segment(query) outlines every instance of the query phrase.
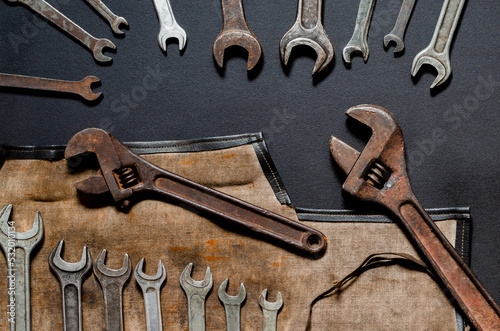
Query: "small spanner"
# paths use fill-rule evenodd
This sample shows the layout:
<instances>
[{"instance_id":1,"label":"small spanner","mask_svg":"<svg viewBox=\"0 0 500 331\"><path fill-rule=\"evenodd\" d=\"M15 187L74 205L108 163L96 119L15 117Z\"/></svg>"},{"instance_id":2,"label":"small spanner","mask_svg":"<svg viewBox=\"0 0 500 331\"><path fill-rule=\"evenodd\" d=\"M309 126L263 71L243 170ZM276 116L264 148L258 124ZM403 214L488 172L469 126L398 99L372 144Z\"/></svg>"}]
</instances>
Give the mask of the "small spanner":
<instances>
[{"instance_id":1,"label":"small spanner","mask_svg":"<svg viewBox=\"0 0 500 331\"><path fill-rule=\"evenodd\" d=\"M477 330L500 330L500 308L457 252L425 211L413 193L407 176L403 137L401 129L392 114L384 108L370 105L361 105L350 108L345 114L372 128L372 136L362 153L361 153L335 137L330 139L330 150L335 160L343 171L348 175L343 187L345 191L360 199L377 203L387 208L400 222L408 238L427 263L434 274L441 281L444 291L449 293L467 316Z\"/></svg>"},{"instance_id":2,"label":"small spanner","mask_svg":"<svg viewBox=\"0 0 500 331\"><path fill-rule=\"evenodd\" d=\"M245 287L243 283L241 283L240 288L238 295L234 296L228 295L226 291L228 284L229 279L225 279L220 286L218 292L219 300L223 303L225 310L227 331L240 331L240 316L241 306L243 302L246 298L246 292Z\"/></svg>"},{"instance_id":3,"label":"small spanner","mask_svg":"<svg viewBox=\"0 0 500 331\"><path fill-rule=\"evenodd\" d=\"M71 93L79 95L86 100L91 101L95 100L100 97L102 93L94 93L91 88L91 85L100 81L97 77L92 76L88 76L79 81L73 81L57 80L53 79L10 74L0 73L0 86L7 87L42 90Z\"/></svg>"},{"instance_id":4,"label":"small spanner","mask_svg":"<svg viewBox=\"0 0 500 331\"><path fill-rule=\"evenodd\" d=\"M9 204L0 211L0 244L7 261L7 285L9 296L9 310L15 312L15 323L10 322L10 331L31 331L31 312L30 289L30 260L32 251L41 241L43 237L43 222L40 212L37 212L35 218L32 228L26 232L20 233L16 232L15 228L9 220L13 205ZM14 302L16 304L13 310L10 304Z\"/></svg>"},{"instance_id":5,"label":"small spanner","mask_svg":"<svg viewBox=\"0 0 500 331\"><path fill-rule=\"evenodd\" d=\"M142 290L145 303L147 331L159 331L163 330L162 325L160 295L161 288L167 276L163 261L159 261L156 275L151 276L144 273L143 270L144 258L142 258L136 266L134 273L137 282Z\"/></svg>"},{"instance_id":6,"label":"small spanner","mask_svg":"<svg viewBox=\"0 0 500 331\"><path fill-rule=\"evenodd\" d=\"M205 278L201 281L196 281L191 278L191 273L193 264L189 263L180 275L180 284L186 295L188 303L188 323L189 331L205 331L205 301L208 294L211 290L213 285L213 278L209 267L206 269Z\"/></svg>"},{"instance_id":7,"label":"small spanner","mask_svg":"<svg viewBox=\"0 0 500 331\"><path fill-rule=\"evenodd\" d=\"M277 316L280 310L283 305L283 300L282 296L279 291L277 295L277 300L274 302L269 302L266 300L267 296L267 289L264 289L260 295L258 301L262 309L263 313L263 331L277 331Z\"/></svg>"},{"instance_id":8,"label":"small spanner","mask_svg":"<svg viewBox=\"0 0 500 331\"><path fill-rule=\"evenodd\" d=\"M296 20L293 26L285 33L280 42L280 51L282 62L286 66L293 48L298 45L306 45L315 50L317 57L313 71L313 75L327 67L332 60L334 55L334 48L321 22L322 12L322 0L298 0L298 6Z\"/></svg>"},{"instance_id":9,"label":"small spanner","mask_svg":"<svg viewBox=\"0 0 500 331\"><path fill-rule=\"evenodd\" d=\"M450 48L455 30L457 26L466 0L444 0L443 6L430 44L425 49L418 53L414 59L412 67L412 76L416 75L423 64L427 64L433 66L437 72L437 76L430 88L437 87L446 81L451 74L450 52Z\"/></svg>"},{"instance_id":10,"label":"small spanner","mask_svg":"<svg viewBox=\"0 0 500 331\"><path fill-rule=\"evenodd\" d=\"M95 10L99 12L100 15L106 19L109 23L113 32L117 34L123 34L124 32L120 30L120 25L122 24L128 27L128 23L125 18L116 15L100 0L86 0Z\"/></svg>"},{"instance_id":11,"label":"small spanner","mask_svg":"<svg viewBox=\"0 0 500 331\"><path fill-rule=\"evenodd\" d=\"M97 39L84 30L44 0L8 0L11 2L19 2L25 5L42 16L46 19L53 23L61 29L69 34L86 46L92 52L95 59L100 62L107 62L112 60L110 57L103 55L103 49L106 47L113 49L117 48L109 39Z\"/></svg>"},{"instance_id":12,"label":"small spanner","mask_svg":"<svg viewBox=\"0 0 500 331\"><path fill-rule=\"evenodd\" d=\"M279 241L305 253L316 254L326 249L326 239L322 233L300 223L279 215L177 175L155 166L134 153L116 138L107 132L99 129L86 129L78 133L69 141L64 154L67 159L82 154L88 155L94 153L101 167L98 174L77 182L75 186L79 192L87 194L101 194L109 192L116 202L121 202L124 207L128 206L133 195L140 199L147 198L146 192L161 196L171 201L176 201L221 219L244 226L248 229Z\"/></svg>"},{"instance_id":13,"label":"small spanner","mask_svg":"<svg viewBox=\"0 0 500 331\"><path fill-rule=\"evenodd\" d=\"M253 69L257 63L258 63L262 53L262 48L260 43L254 33L249 28L246 21L243 8L242 0L221 0L223 17L223 28L215 40L213 46L213 55L217 63L221 67L223 67L224 52L227 47L234 46L240 46L246 49L248 53L247 71Z\"/></svg>"},{"instance_id":14,"label":"small spanner","mask_svg":"<svg viewBox=\"0 0 500 331\"><path fill-rule=\"evenodd\" d=\"M343 50L343 57L345 62L349 64L351 63L351 57L353 52L361 52L365 63L368 59L369 53L369 49L367 41L368 33L371 21L376 0L361 0L360 3L354 31L352 36L350 40Z\"/></svg>"},{"instance_id":15,"label":"small spanner","mask_svg":"<svg viewBox=\"0 0 500 331\"><path fill-rule=\"evenodd\" d=\"M179 50L183 50L185 46L187 39L187 35L184 29L180 27L175 18L171 7L170 0L153 0L159 21L160 25L160 31L158 37L158 41L161 49L165 52L167 51L167 46L166 41L170 38L177 38L179 43Z\"/></svg>"},{"instance_id":16,"label":"small spanner","mask_svg":"<svg viewBox=\"0 0 500 331\"><path fill-rule=\"evenodd\" d=\"M123 287L130 277L132 269L131 262L127 253L125 255L123 265L120 269L111 269L106 266L105 261L107 252L105 248L98 256L94 264L93 271L103 290L105 305L106 327L107 331L124 331L123 322Z\"/></svg>"},{"instance_id":17,"label":"small spanner","mask_svg":"<svg viewBox=\"0 0 500 331\"><path fill-rule=\"evenodd\" d=\"M395 53L403 51L404 47L404 37L407 26L415 4L416 0L404 0L402 5L396 22L394 27L391 32L384 37L384 46L386 49L392 40L396 45L394 52Z\"/></svg>"},{"instance_id":18,"label":"small spanner","mask_svg":"<svg viewBox=\"0 0 500 331\"><path fill-rule=\"evenodd\" d=\"M49 265L59 280L61 286L62 296L63 325L65 331L82 331L82 301L81 290L84 278L88 274L92 267L92 260L90 250L84 245L81 261L74 263L70 263L63 260L61 256L62 248L65 240L61 240L52 251L49 257Z\"/></svg>"}]
</instances>

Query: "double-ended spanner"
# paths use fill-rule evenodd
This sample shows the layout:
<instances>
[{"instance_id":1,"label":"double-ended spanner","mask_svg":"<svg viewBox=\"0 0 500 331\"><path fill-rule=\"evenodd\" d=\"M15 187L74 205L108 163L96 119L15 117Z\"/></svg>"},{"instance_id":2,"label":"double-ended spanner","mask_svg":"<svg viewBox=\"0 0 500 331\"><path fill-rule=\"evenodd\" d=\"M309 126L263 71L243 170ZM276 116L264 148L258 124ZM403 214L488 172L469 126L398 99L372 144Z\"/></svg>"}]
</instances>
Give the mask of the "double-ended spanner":
<instances>
[{"instance_id":1,"label":"double-ended spanner","mask_svg":"<svg viewBox=\"0 0 500 331\"><path fill-rule=\"evenodd\" d=\"M444 0L443 6L430 44L423 50L416 55L413 61L412 69L411 73L414 78L423 64L427 64L435 68L437 72L437 76L431 86L431 89L442 84L448 79L451 74L450 49L454 33L456 29L466 0Z\"/></svg>"},{"instance_id":2,"label":"double-ended spanner","mask_svg":"<svg viewBox=\"0 0 500 331\"><path fill-rule=\"evenodd\" d=\"M117 48L109 39L97 39L65 16L60 12L44 0L8 0L11 2L19 2L25 5L51 22L86 46L92 52L95 59L100 62L107 62L112 60L111 58L103 54L103 49L106 47L113 49Z\"/></svg>"},{"instance_id":3,"label":"double-ended spanner","mask_svg":"<svg viewBox=\"0 0 500 331\"><path fill-rule=\"evenodd\" d=\"M187 35L184 29L180 27L175 18L171 7L170 0L153 0L159 21L160 25L160 31L158 35L158 41L161 49L165 52L167 51L167 46L166 41L170 38L177 38L179 45L179 50L182 51L186 44L187 39Z\"/></svg>"},{"instance_id":4,"label":"double-ended spanner","mask_svg":"<svg viewBox=\"0 0 500 331\"><path fill-rule=\"evenodd\" d=\"M186 295L188 304L188 327L189 331L205 331L205 300L213 286L213 278L209 267L206 269L205 278L201 281L196 281L191 278L191 275L193 264L189 263L180 275L180 284Z\"/></svg>"},{"instance_id":5,"label":"double-ended spanner","mask_svg":"<svg viewBox=\"0 0 500 331\"><path fill-rule=\"evenodd\" d=\"M277 331L277 316L279 312L283 305L283 299L281 293L282 292L278 292L276 302L271 302L267 301L267 289L264 289L260 295L258 299L259 305L261 306L263 313L263 331Z\"/></svg>"},{"instance_id":6,"label":"double-ended spanner","mask_svg":"<svg viewBox=\"0 0 500 331\"><path fill-rule=\"evenodd\" d=\"M334 55L334 48L321 22L322 16L322 4L323 0L298 0L298 6L296 20L293 26L285 33L280 42L280 51L282 63L286 66L293 48L298 45L306 45L315 50L317 57L313 71L313 75L327 67L332 60Z\"/></svg>"},{"instance_id":7,"label":"double-ended spanner","mask_svg":"<svg viewBox=\"0 0 500 331\"><path fill-rule=\"evenodd\" d=\"M402 130L391 113L382 107L367 105L361 105L349 109L345 114L372 129L372 136L362 153L333 136L330 141L330 149L334 159L343 171L348 175L343 187L345 191L360 199L377 203L388 209L399 221L408 238L440 282L444 292L450 295L467 316L476 329L485 331L500 330L500 308L457 252L436 225L418 201L411 188L407 174Z\"/></svg>"},{"instance_id":8,"label":"double-ended spanner","mask_svg":"<svg viewBox=\"0 0 500 331\"><path fill-rule=\"evenodd\" d=\"M16 232L15 228L9 220L13 205L9 204L0 211L0 245L7 261L7 286L9 297L9 312L15 311L15 319L9 322L11 331L31 331L31 325L30 272L30 263L31 255L34 249L42 240L44 231L42 218L40 212L37 212L31 229L22 233ZM10 307L14 303L14 310Z\"/></svg>"},{"instance_id":9,"label":"double-ended spanner","mask_svg":"<svg viewBox=\"0 0 500 331\"><path fill-rule=\"evenodd\" d=\"M226 323L226 331L240 331L241 324L241 320L240 313L242 304L246 298L246 292L245 287L243 283L241 283L240 288L238 295L234 296L228 295L226 291L228 285L229 279L225 279L219 287L218 292L218 296L220 300L223 304L225 309Z\"/></svg>"},{"instance_id":10,"label":"double-ended spanner","mask_svg":"<svg viewBox=\"0 0 500 331\"><path fill-rule=\"evenodd\" d=\"M403 51L405 46L404 43L404 37L406 29L414 7L416 0L404 0L402 5L395 25L389 34L384 37L384 47L388 47L391 42L393 42L397 45L395 45L394 53L397 53Z\"/></svg>"},{"instance_id":11,"label":"double-ended spanner","mask_svg":"<svg viewBox=\"0 0 500 331\"><path fill-rule=\"evenodd\" d=\"M218 65L222 68L223 66L224 55L225 49L231 46L239 46L245 48L248 53L247 71L253 69L259 61L262 53L262 48L260 43L254 33L249 28L246 21L243 8L242 0L221 0L223 19L223 28L215 40L213 46L213 55Z\"/></svg>"},{"instance_id":12,"label":"double-ended spanner","mask_svg":"<svg viewBox=\"0 0 500 331\"><path fill-rule=\"evenodd\" d=\"M369 55L369 49L367 39L370 25L376 0L361 0L359 5L357 18L354 31L352 36L350 40L343 50L343 57L345 62L349 64L351 63L351 57L354 52L361 52L365 63L368 59Z\"/></svg>"},{"instance_id":13,"label":"double-ended spanner","mask_svg":"<svg viewBox=\"0 0 500 331\"><path fill-rule=\"evenodd\" d=\"M123 207L128 206L131 198L135 197L141 199L151 197L150 193L198 210L220 219L241 225L252 231L274 239L304 253L312 254L319 257L321 252L326 248L326 238L322 233L300 223L208 187L197 183L158 167L138 156L112 135L102 129L86 129L73 136L66 147L65 154L66 160L89 152L95 154L100 165L100 169L97 174L75 183L76 189L82 193L95 195L99 194L110 193L116 202L120 202Z\"/></svg>"},{"instance_id":14,"label":"double-ended spanner","mask_svg":"<svg viewBox=\"0 0 500 331\"><path fill-rule=\"evenodd\" d=\"M91 85L101 81L96 77L92 76L88 76L79 81L73 81L57 80L53 79L10 74L0 73L0 86L5 87L11 87L27 89L43 90L76 94L88 101L93 101L99 98L103 93L94 93L91 88Z\"/></svg>"},{"instance_id":15,"label":"double-ended spanner","mask_svg":"<svg viewBox=\"0 0 500 331\"><path fill-rule=\"evenodd\" d=\"M128 23L125 18L116 15L100 0L86 0L100 15L108 21L113 32L117 34L123 34L124 32L120 30L120 25L128 26Z\"/></svg>"},{"instance_id":16,"label":"double-ended spanner","mask_svg":"<svg viewBox=\"0 0 500 331\"><path fill-rule=\"evenodd\" d=\"M63 327L64 331L83 331L82 321L82 286L84 278L90 271L92 267L92 260L90 250L84 245L81 261L74 263L70 263L63 260L61 256L62 249L65 241L61 240L52 251L49 257L49 265L59 280L61 286L62 296Z\"/></svg>"}]
</instances>

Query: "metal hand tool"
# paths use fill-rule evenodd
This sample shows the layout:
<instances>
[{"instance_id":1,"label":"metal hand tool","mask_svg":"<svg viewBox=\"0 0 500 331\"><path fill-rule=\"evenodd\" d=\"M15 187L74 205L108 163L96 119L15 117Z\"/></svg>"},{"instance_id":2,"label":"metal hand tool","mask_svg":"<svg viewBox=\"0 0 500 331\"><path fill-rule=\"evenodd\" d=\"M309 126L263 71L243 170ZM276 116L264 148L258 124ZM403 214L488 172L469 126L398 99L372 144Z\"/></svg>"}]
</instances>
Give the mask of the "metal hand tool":
<instances>
[{"instance_id":1,"label":"metal hand tool","mask_svg":"<svg viewBox=\"0 0 500 331\"><path fill-rule=\"evenodd\" d=\"M145 304L147 327L147 331L162 331L162 325L161 312L160 295L161 287L167 276L163 261L159 261L156 275L153 276L147 275L143 272L143 268L144 258L142 258L137 265L134 272L135 277L142 290Z\"/></svg>"},{"instance_id":2,"label":"metal hand tool","mask_svg":"<svg viewBox=\"0 0 500 331\"><path fill-rule=\"evenodd\" d=\"M161 49L166 52L167 48L166 41L170 38L177 38L179 43L179 50L183 50L185 46L187 38L186 32L179 25L176 21L171 7L170 0L153 0L154 4L160 24L160 31L158 37L158 41Z\"/></svg>"},{"instance_id":3,"label":"metal hand tool","mask_svg":"<svg viewBox=\"0 0 500 331\"><path fill-rule=\"evenodd\" d=\"M117 34L123 34L124 32L120 30L120 25L122 24L128 27L128 23L125 18L116 15L100 0L86 0L89 4L101 14L109 23L113 32Z\"/></svg>"},{"instance_id":4,"label":"metal hand tool","mask_svg":"<svg viewBox=\"0 0 500 331\"><path fill-rule=\"evenodd\" d=\"M183 271L180 277L180 284L186 295L188 302L188 321L189 331L205 331L205 301L208 294L211 290L213 285L213 278L209 267L207 268L204 279L201 281L196 281L191 278L191 273L193 264L189 263Z\"/></svg>"},{"instance_id":5,"label":"metal hand tool","mask_svg":"<svg viewBox=\"0 0 500 331\"><path fill-rule=\"evenodd\" d=\"M105 261L107 252L105 248L98 256L94 264L93 271L103 290L105 304L106 326L106 331L123 331L123 296L122 294L124 285L128 280L131 274L132 268L128 254L125 254L123 265L120 269L111 269L106 266Z\"/></svg>"},{"instance_id":6,"label":"metal hand tool","mask_svg":"<svg viewBox=\"0 0 500 331\"><path fill-rule=\"evenodd\" d=\"M283 304L283 300L282 296L279 291L277 295L277 300L274 302L269 302L266 300L267 296L267 289L264 289L260 295L258 300L263 312L263 331L277 331L277 315Z\"/></svg>"},{"instance_id":7,"label":"metal hand tool","mask_svg":"<svg viewBox=\"0 0 500 331\"><path fill-rule=\"evenodd\" d=\"M219 298L224 305L225 310L227 331L240 331L240 314L241 306L243 302L246 298L246 292L245 287L243 283L241 283L239 292L237 296L231 296L226 293L226 291L229 279L225 279L219 288L218 293Z\"/></svg>"},{"instance_id":8,"label":"metal hand tool","mask_svg":"<svg viewBox=\"0 0 500 331\"><path fill-rule=\"evenodd\" d=\"M369 49L367 41L368 33L376 0L361 0L359 5L358 14L354 31L352 36L350 40L343 50L343 58L346 63L351 63L351 57L352 53L357 51L362 53L364 61L365 63L368 59L369 53Z\"/></svg>"},{"instance_id":9,"label":"metal hand tool","mask_svg":"<svg viewBox=\"0 0 500 331\"><path fill-rule=\"evenodd\" d=\"M52 251L49 257L49 265L61 283L62 297L63 325L65 331L82 330L82 302L81 289L85 275L88 274L92 267L92 261L90 251L85 245L84 247L81 260L75 263L69 263L63 260L61 256L62 248L65 240L61 240Z\"/></svg>"},{"instance_id":10,"label":"metal hand tool","mask_svg":"<svg viewBox=\"0 0 500 331\"><path fill-rule=\"evenodd\" d=\"M92 84L101 81L96 77L92 76L88 76L80 81L71 81L57 80L45 78L16 75L0 73L0 86L7 87L12 87L29 89L44 90L77 94L84 98L85 100L92 101L100 97L102 93L94 93L91 89Z\"/></svg>"},{"instance_id":11,"label":"metal hand tool","mask_svg":"<svg viewBox=\"0 0 500 331\"><path fill-rule=\"evenodd\" d=\"M418 53L414 59L412 67L412 76L416 75L423 64L427 64L433 66L437 72L437 76L430 88L437 87L446 81L451 74L450 53L450 48L459 19L466 0L445 0L431 42L425 49Z\"/></svg>"},{"instance_id":12,"label":"metal hand tool","mask_svg":"<svg viewBox=\"0 0 500 331\"><path fill-rule=\"evenodd\" d=\"M224 53L225 49L231 46L240 46L244 48L248 51L248 55L247 70L251 70L258 63L262 53L262 48L260 43L255 35L249 28L246 21L243 8L242 0L221 0L223 17L223 28L214 42L213 47L213 55L217 63L221 68L223 65Z\"/></svg>"},{"instance_id":13,"label":"metal hand tool","mask_svg":"<svg viewBox=\"0 0 500 331\"><path fill-rule=\"evenodd\" d=\"M100 62L106 62L112 60L110 57L103 55L103 49L106 47L113 49L117 48L109 39L97 39L81 28L44 0L8 0L12 2L19 2L25 5L69 34L91 50L95 59Z\"/></svg>"},{"instance_id":14,"label":"metal hand tool","mask_svg":"<svg viewBox=\"0 0 500 331\"><path fill-rule=\"evenodd\" d=\"M307 45L315 50L317 57L313 71L313 74L322 70L330 63L334 55L334 48L321 22L322 12L322 0L299 0L296 20L293 26L285 33L280 42L280 51L282 62L287 65L293 47L300 45Z\"/></svg>"},{"instance_id":15,"label":"metal hand tool","mask_svg":"<svg viewBox=\"0 0 500 331\"><path fill-rule=\"evenodd\" d=\"M15 319L10 322L10 331L27 331L31 330L30 282L30 260L32 251L41 241L43 237L43 222L40 212L37 212L35 218L32 228L24 233L19 233L14 230L14 226L10 225L9 219L13 206L9 204L0 211L0 244L7 261L7 285L9 297L9 303L15 302Z\"/></svg>"},{"instance_id":16,"label":"metal hand tool","mask_svg":"<svg viewBox=\"0 0 500 331\"><path fill-rule=\"evenodd\" d=\"M500 330L500 309L473 273L422 207L412 191L407 174L402 131L392 114L384 108L370 105L361 105L349 109L346 114L371 128L372 136L362 153L361 153L333 136L330 142L330 150L335 160L348 176L343 186L344 190L363 200L375 202L389 209L400 222L408 238L440 281L444 291L450 294L468 317L477 330Z\"/></svg>"},{"instance_id":17,"label":"metal hand tool","mask_svg":"<svg viewBox=\"0 0 500 331\"><path fill-rule=\"evenodd\" d=\"M384 45L386 49L391 41L396 42L396 46L393 53L401 52L405 48L404 41L404 37L408 22L413 10L416 0L404 0L396 22L394 27L391 32L384 37Z\"/></svg>"},{"instance_id":18,"label":"metal hand tool","mask_svg":"<svg viewBox=\"0 0 500 331\"><path fill-rule=\"evenodd\" d=\"M128 206L132 197L143 198L147 197L143 193L149 192L166 198L170 201L175 201L222 219L242 225L255 232L260 233L277 240L303 252L314 254L321 252L326 248L326 239L322 233L299 223L228 195L169 172L150 163L135 154L112 135L100 129L86 129L76 134L69 142L65 151L66 159L88 152L94 153L100 165L98 174L75 183L76 190L88 194L101 194L109 192L115 201L120 202L124 207Z\"/></svg>"}]
</instances>

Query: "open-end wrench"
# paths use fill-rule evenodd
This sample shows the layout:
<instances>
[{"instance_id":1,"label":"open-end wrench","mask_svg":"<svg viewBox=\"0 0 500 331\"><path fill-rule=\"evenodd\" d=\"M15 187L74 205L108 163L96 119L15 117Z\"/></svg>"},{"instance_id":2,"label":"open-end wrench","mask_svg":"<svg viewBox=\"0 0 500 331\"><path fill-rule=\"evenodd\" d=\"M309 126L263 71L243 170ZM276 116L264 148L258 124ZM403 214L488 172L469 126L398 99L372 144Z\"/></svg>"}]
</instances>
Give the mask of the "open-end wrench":
<instances>
[{"instance_id":1,"label":"open-end wrench","mask_svg":"<svg viewBox=\"0 0 500 331\"><path fill-rule=\"evenodd\" d=\"M221 0L223 17L223 28L214 42L213 47L213 55L217 63L221 67L223 67L224 52L227 47L234 46L240 46L246 49L248 54L247 70L251 70L258 63L262 53L262 48L260 43L255 35L249 28L246 21L243 8L242 0Z\"/></svg>"},{"instance_id":2,"label":"open-end wrench","mask_svg":"<svg viewBox=\"0 0 500 331\"><path fill-rule=\"evenodd\" d=\"M117 48L109 39L97 39L84 30L44 0L8 0L11 2L20 2L39 14L66 32L86 46L92 52L95 59L100 62L107 62L112 60L110 57L103 55L103 49L106 47L113 49Z\"/></svg>"},{"instance_id":3,"label":"open-end wrench","mask_svg":"<svg viewBox=\"0 0 500 331\"><path fill-rule=\"evenodd\" d=\"M86 100L91 101L95 100L100 97L102 93L94 93L91 88L91 85L100 81L97 77L92 76L88 76L79 81L73 81L57 80L53 79L10 74L0 73L0 86L30 89L43 90L72 93L79 95Z\"/></svg>"},{"instance_id":4,"label":"open-end wrench","mask_svg":"<svg viewBox=\"0 0 500 331\"><path fill-rule=\"evenodd\" d=\"M10 328L11 331L31 331L30 281L30 260L32 251L41 241L43 237L43 222L40 212L37 212L35 218L32 228L26 232L18 233L9 218L12 210L12 206L10 203L0 211L0 244L7 261L7 279L9 299L9 311L15 313L15 319L9 314Z\"/></svg>"},{"instance_id":5,"label":"open-end wrench","mask_svg":"<svg viewBox=\"0 0 500 331\"><path fill-rule=\"evenodd\" d=\"M209 267L206 269L205 278L201 281L196 281L191 278L191 273L193 264L189 263L180 275L180 284L186 295L188 303L188 323L189 331L205 331L205 301L208 294L211 290L213 285L213 278Z\"/></svg>"},{"instance_id":6,"label":"open-end wrench","mask_svg":"<svg viewBox=\"0 0 500 331\"><path fill-rule=\"evenodd\" d=\"M346 114L371 128L372 136L365 149L361 153L335 137L330 139L330 150L335 160L348 176L342 187L345 191L363 200L375 202L387 208L399 220L409 239L433 272L442 283L443 290L450 295L462 309L477 330L500 330L500 309L474 274L425 211L412 191L407 174L402 131L392 114L384 108L370 105L361 105L349 109Z\"/></svg>"},{"instance_id":7,"label":"open-end wrench","mask_svg":"<svg viewBox=\"0 0 500 331\"><path fill-rule=\"evenodd\" d=\"M137 282L142 290L145 303L147 331L159 331L163 330L162 325L160 295L161 288L167 276L163 261L159 261L156 275L151 276L144 273L143 270L144 258L142 258L136 266L134 273Z\"/></svg>"},{"instance_id":8,"label":"open-end wrench","mask_svg":"<svg viewBox=\"0 0 500 331\"><path fill-rule=\"evenodd\" d=\"M384 37L384 45L386 49L391 41L396 44L394 51L394 53L401 52L405 48L404 41L404 37L407 26L415 4L416 0L404 0L396 22L394 27L391 32Z\"/></svg>"},{"instance_id":9,"label":"open-end wrench","mask_svg":"<svg viewBox=\"0 0 500 331\"><path fill-rule=\"evenodd\" d=\"M334 55L334 48L321 22L322 14L322 0L298 0L298 6L296 20L293 26L285 33L280 42L280 52L282 61L286 67L288 63L289 57L293 48L298 45L307 45L315 50L317 57L313 71L313 74L322 70L330 63Z\"/></svg>"},{"instance_id":10,"label":"open-end wrench","mask_svg":"<svg viewBox=\"0 0 500 331\"><path fill-rule=\"evenodd\" d=\"M267 296L267 289L264 289L260 295L258 301L262 309L263 313L263 331L277 331L277 316L279 311L283 305L283 300L282 296L279 291L277 295L277 300L274 302L269 302L266 300Z\"/></svg>"},{"instance_id":11,"label":"open-end wrench","mask_svg":"<svg viewBox=\"0 0 500 331\"><path fill-rule=\"evenodd\" d=\"M120 269L111 269L106 266L105 261L107 252L105 248L98 256L94 264L93 271L103 290L105 305L106 327L106 331L123 331L123 296L122 294L124 285L128 280L131 274L132 268L128 254L125 254L123 265Z\"/></svg>"},{"instance_id":12,"label":"open-end wrench","mask_svg":"<svg viewBox=\"0 0 500 331\"><path fill-rule=\"evenodd\" d=\"M63 325L65 331L72 331L77 330L82 331L82 301L81 290L84 278L88 274L92 267L92 261L90 251L85 245L84 247L81 260L75 263L69 263L63 260L61 256L62 248L65 240L61 240L52 251L49 257L49 265L59 280L61 287L62 295Z\"/></svg>"},{"instance_id":13,"label":"open-end wrench","mask_svg":"<svg viewBox=\"0 0 500 331\"><path fill-rule=\"evenodd\" d=\"M226 291L228 284L229 279L225 279L220 286L218 292L219 300L223 303L225 310L227 331L240 331L240 314L241 306L243 302L246 298L246 292L245 287L243 283L241 283L240 288L238 295L234 296L228 295Z\"/></svg>"},{"instance_id":14,"label":"open-end wrench","mask_svg":"<svg viewBox=\"0 0 500 331\"><path fill-rule=\"evenodd\" d=\"M187 39L187 35L184 29L180 27L175 18L171 7L170 0L153 0L159 21L160 25L160 31L158 37L158 41L161 49L165 52L167 51L167 46L166 41L170 38L174 38L178 39L179 45L179 50L183 50L185 46Z\"/></svg>"},{"instance_id":15,"label":"open-end wrench","mask_svg":"<svg viewBox=\"0 0 500 331\"><path fill-rule=\"evenodd\" d=\"M346 63L351 63L351 57L353 52L361 52L365 63L368 59L369 53L369 49L367 41L368 33L376 0L361 0L360 3L354 31L352 36L350 40L343 50L343 58Z\"/></svg>"},{"instance_id":16,"label":"open-end wrench","mask_svg":"<svg viewBox=\"0 0 500 331\"><path fill-rule=\"evenodd\" d=\"M69 141L64 154L67 159L82 154L88 155L94 153L101 167L98 174L77 182L75 186L79 192L87 194L101 194L109 192L115 201L126 207L134 195L138 198L146 198L151 196L143 194L149 192L209 214L221 219L242 225L255 232L265 235L300 251L318 256L326 247L326 239L322 233L295 221L271 212L208 187L194 182L153 165L134 153L116 138L105 131L98 129L87 129L78 133Z\"/></svg>"},{"instance_id":17,"label":"open-end wrench","mask_svg":"<svg viewBox=\"0 0 500 331\"><path fill-rule=\"evenodd\" d=\"M446 81L451 74L450 52L450 48L455 30L457 26L466 0L444 0L443 6L430 44L424 49L416 55L413 62L411 74L415 76L418 72L423 64L427 64L433 66L437 72L437 76L431 86L431 88L437 87Z\"/></svg>"},{"instance_id":18,"label":"open-end wrench","mask_svg":"<svg viewBox=\"0 0 500 331\"><path fill-rule=\"evenodd\" d=\"M120 30L120 25L122 24L128 27L128 23L125 18L116 15L100 0L86 0L94 9L100 13L102 17L104 17L109 23L113 32L117 34L123 34L124 32Z\"/></svg>"}]
</instances>

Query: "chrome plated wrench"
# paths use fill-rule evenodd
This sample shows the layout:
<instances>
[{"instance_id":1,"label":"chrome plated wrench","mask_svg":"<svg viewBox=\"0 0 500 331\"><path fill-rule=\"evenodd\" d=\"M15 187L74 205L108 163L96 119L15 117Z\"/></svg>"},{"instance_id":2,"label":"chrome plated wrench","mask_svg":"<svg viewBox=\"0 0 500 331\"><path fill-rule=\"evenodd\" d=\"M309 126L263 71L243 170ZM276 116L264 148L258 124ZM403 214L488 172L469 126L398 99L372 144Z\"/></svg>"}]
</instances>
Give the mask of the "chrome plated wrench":
<instances>
[{"instance_id":1,"label":"chrome plated wrench","mask_svg":"<svg viewBox=\"0 0 500 331\"><path fill-rule=\"evenodd\" d=\"M120 25L123 24L128 27L128 23L125 18L116 15L100 0L86 0L89 4L103 16L109 23L113 32L117 34L123 34L124 32L120 30Z\"/></svg>"},{"instance_id":2,"label":"chrome plated wrench","mask_svg":"<svg viewBox=\"0 0 500 331\"><path fill-rule=\"evenodd\" d=\"M384 37L384 46L387 48L390 42L393 41L396 45L394 52L395 53L403 51L404 47L404 37L407 26L415 4L416 0L404 0L396 22L394 27L391 32Z\"/></svg>"},{"instance_id":3,"label":"chrome plated wrench","mask_svg":"<svg viewBox=\"0 0 500 331\"><path fill-rule=\"evenodd\" d=\"M229 279L225 279L220 286L218 291L218 295L220 300L223 304L225 309L226 321L226 327L227 331L240 331L241 318L240 317L241 306L246 298L246 292L245 287L243 283L241 283L240 288L238 295L234 296L228 295L226 291L228 284Z\"/></svg>"},{"instance_id":4,"label":"chrome plated wrench","mask_svg":"<svg viewBox=\"0 0 500 331\"><path fill-rule=\"evenodd\" d=\"M274 302L269 302L266 300L267 296L267 289L264 289L260 295L258 300L263 312L263 331L277 331L277 316L280 310L283 305L283 300L282 296L279 291L277 295L277 300Z\"/></svg>"},{"instance_id":5,"label":"chrome plated wrench","mask_svg":"<svg viewBox=\"0 0 500 331\"><path fill-rule=\"evenodd\" d=\"M205 331L205 300L213 285L213 278L209 267L207 268L204 279L201 281L196 281L191 278L191 273L193 264L189 263L180 276L180 284L186 295L188 302L188 321L189 331Z\"/></svg>"},{"instance_id":6,"label":"chrome plated wrench","mask_svg":"<svg viewBox=\"0 0 500 331\"><path fill-rule=\"evenodd\" d=\"M20 233L15 231L15 227L9 219L13 205L9 204L0 211L0 244L7 260L7 285L9 296L9 304L14 302L15 317L14 322L10 322L10 331L31 331L31 312L30 289L30 260L32 251L41 241L43 237L43 222L40 212L37 212L35 218L32 228L26 232ZM8 305L11 312L11 307Z\"/></svg>"},{"instance_id":7,"label":"chrome plated wrench","mask_svg":"<svg viewBox=\"0 0 500 331\"><path fill-rule=\"evenodd\" d=\"M368 33L371 21L376 0L361 0L359 5L358 14L354 31L352 36L350 40L343 50L343 57L345 62L349 64L351 63L351 57L353 52L361 52L365 63L368 59L369 53L369 49L367 41Z\"/></svg>"},{"instance_id":8,"label":"chrome plated wrench","mask_svg":"<svg viewBox=\"0 0 500 331\"><path fill-rule=\"evenodd\" d=\"M187 39L187 35L185 31L177 22L174 16L170 2L170 0L153 0L159 21L160 25L160 31L158 37L158 41L161 49L165 52L167 51L167 47L166 43L167 39L172 38L178 39L179 45L179 50L183 50L185 46Z\"/></svg>"}]
</instances>

